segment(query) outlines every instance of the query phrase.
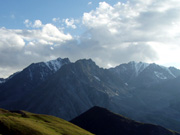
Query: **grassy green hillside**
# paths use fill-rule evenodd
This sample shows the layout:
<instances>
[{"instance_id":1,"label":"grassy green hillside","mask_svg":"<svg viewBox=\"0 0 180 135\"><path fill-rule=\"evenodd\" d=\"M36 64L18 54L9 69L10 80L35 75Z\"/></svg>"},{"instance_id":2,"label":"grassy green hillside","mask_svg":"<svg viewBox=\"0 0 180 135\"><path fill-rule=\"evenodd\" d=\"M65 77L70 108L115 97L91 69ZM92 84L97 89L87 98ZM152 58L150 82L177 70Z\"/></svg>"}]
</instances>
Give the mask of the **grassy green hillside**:
<instances>
[{"instance_id":1,"label":"grassy green hillside","mask_svg":"<svg viewBox=\"0 0 180 135\"><path fill-rule=\"evenodd\" d=\"M23 111L20 111L12 112L2 109L0 109L0 135L92 135L92 134L85 130L69 122L59 118L52 116L36 114L31 113Z\"/></svg>"}]
</instances>

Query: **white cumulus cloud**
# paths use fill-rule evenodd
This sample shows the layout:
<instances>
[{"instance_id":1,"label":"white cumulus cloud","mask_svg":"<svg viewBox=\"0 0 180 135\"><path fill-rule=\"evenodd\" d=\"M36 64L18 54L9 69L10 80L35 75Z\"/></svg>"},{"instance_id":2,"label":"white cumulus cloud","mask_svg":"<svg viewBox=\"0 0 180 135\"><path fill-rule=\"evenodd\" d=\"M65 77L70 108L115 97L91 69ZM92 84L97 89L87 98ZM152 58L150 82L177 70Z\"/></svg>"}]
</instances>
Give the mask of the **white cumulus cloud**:
<instances>
[{"instance_id":1,"label":"white cumulus cloud","mask_svg":"<svg viewBox=\"0 0 180 135\"><path fill-rule=\"evenodd\" d=\"M39 28L43 26L42 22L39 20L35 20L33 24L29 19L26 19L24 22L24 23L26 27Z\"/></svg>"},{"instance_id":2,"label":"white cumulus cloud","mask_svg":"<svg viewBox=\"0 0 180 135\"><path fill-rule=\"evenodd\" d=\"M92 2L88 2L88 5L92 5Z\"/></svg>"},{"instance_id":3,"label":"white cumulus cloud","mask_svg":"<svg viewBox=\"0 0 180 135\"><path fill-rule=\"evenodd\" d=\"M35 20L33 27L37 28L42 27L42 22L39 20Z\"/></svg>"},{"instance_id":4,"label":"white cumulus cloud","mask_svg":"<svg viewBox=\"0 0 180 135\"><path fill-rule=\"evenodd\" d=\"M31 27L32 26L32 22L29 21L29 19L26 19L24 22L25 26L27 27Z\"/></svg>"},{"instance_id":5,"label":"white cumulus cloud","mask_svg":"<svg viewBox=\"0 0 180 135\"><path fill-rule=\"evenodd\" d=\"M55 22L60 22L60 18L53 18L52 21Z\"/></svg>"},{"instance_id":6,"label":"white cumulus cloud","mask_svg":"<svg viewBox=\"0 0 180 135\"><path fill-rule=\"evenodd\" d=\"M140 61L153 62L157 62L163 64L168 64L174 60L165 60L165 55L162 55L162 48L166 46L166 51L171 49L170 53L174 52L178 57L177 51L171 48L173 43L180 51L180 46L178 45L180 42L179 38L180 34L180 29L177 28L180 26L180 5L178 0L158 0L160 1L150 0L146 1L140 0L131 0L131 1L124 3L119 2L115 5L111 5L105 2L100 2L99 7L95 8L97 9L83 14L83 23L88 29L85 34L90 39L96 42L96 47L100 49L100 52L96 49L99 55L95 57L95 55L91 56L99 59L100 64L104 65L108 63L112 65L133 60ZM178 60L175 57L174 62ZM156 47L158 43L160 47ZM168 53L168 51L165 52Z\"/></svg>"},{"instance_id":7,"label":"white cumulus cloud","mask_svg":"<svg viewBox=\"0 0 180 135\"><path fill-rule=\"evenodd\" d=\"M0 37L1 35L0 42L0 71L2 71L0 75L3 77L7 77L9 75L13 72L21 69L27 66L33 62L39 62L37 61L47 60L53 57L57 57L60 55L57 53L52 52L54 48L55 49L69 41L73 39L71 35L70 34L66 34L58 28L55 26L51 24L42 24L40 20L36 20L34 24L32 25L32 29L23 29L25 30L17 29L12 29L0 28ZM30 24L30 20L25 20L25 24ZM38 28L40 29L35 29ZM6 70L3 69L5 68Z\"/></svg>"},{"instance_id":8,"label":"white cumulus cloud","mask_svg":"<svg viewBox=\"0 0 180 135\"><path fill-rule=\"evenodd\" d=\"M67 26L68 27L72 27L70 28L76 29L77 28L75 24L75 20L74 19L70 19L66 18L68 19L64 19L64 21Z\"/></svg>"}]
</instances>

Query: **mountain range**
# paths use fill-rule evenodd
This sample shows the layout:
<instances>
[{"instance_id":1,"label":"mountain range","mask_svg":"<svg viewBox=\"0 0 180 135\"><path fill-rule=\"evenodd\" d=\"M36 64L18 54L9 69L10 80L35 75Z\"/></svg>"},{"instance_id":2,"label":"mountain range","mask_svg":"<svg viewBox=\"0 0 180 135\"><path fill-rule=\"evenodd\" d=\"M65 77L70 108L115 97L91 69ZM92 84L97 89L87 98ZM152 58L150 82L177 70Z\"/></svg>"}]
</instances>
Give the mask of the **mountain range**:
<instances>
[{"instance_id":1,"label":"mountain range","mask_svg":"<svg viewBox=\"0 0 180 135\"><path fill-rule=\"evenodd\" d=\"M24 110L32 112L53 115L68 120L72 119L94 106L98 106L106 108L116 113L121 114L134 120L156 124L160 125L164 127L178 131L180 131L180 88L179 84L180 78L180 70L170 66L169 68L155 64L151 64L140 62L131 62L124 64L122 64L116 67L108 69L101 68L94 63L91 59L82 59L72 63L68 58L63 59L59 58L58 59L47 62L34 63L17 73L6 79L1 79L0 90L0 107L3 108L13 110Z\"/></svg>"}]
</instances>

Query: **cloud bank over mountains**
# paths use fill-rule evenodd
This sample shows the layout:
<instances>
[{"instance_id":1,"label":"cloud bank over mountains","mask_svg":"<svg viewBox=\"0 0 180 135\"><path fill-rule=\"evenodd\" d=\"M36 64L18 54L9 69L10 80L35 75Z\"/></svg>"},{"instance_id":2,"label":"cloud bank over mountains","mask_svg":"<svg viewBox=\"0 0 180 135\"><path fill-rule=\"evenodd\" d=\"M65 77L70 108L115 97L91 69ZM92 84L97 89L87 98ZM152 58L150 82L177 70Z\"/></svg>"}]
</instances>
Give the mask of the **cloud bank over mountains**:
<instances>
[{"instance_id":1,"label":"cloud bank over mountains","mask_svg":"<svg viewBox=\"0 0 180 135\"><path fill-rule=\"evenodd\" d=\"M92 58L99 66L106 67L114 66L121 63L134 60L135 61L156 62L160 64L179 66L180 60L176 59L180 56L179 52L180 50L180 4L178 0L149 0L145 1L141 0L131 0L125 3L119 2L114 5L111 5L106 2L100 2L97 8L89 12L84 13L81 18L68 18L64 19L56 18L52 18L52 22L45 24L39 20L32 21L28 19L24 21L24 25L26 25L27 29L14 29L0 28L0 72L1 72L0 77L6 77L12 73L23 68L33 62L44 61L58 57L68 57L73 61L82 58ZM81 28L84 31L80 34L75 36L69 32L68 33L65 28L77 30ZM54 22L64 23L64 28L56 26Z\"/></svg>"}]
</instances>

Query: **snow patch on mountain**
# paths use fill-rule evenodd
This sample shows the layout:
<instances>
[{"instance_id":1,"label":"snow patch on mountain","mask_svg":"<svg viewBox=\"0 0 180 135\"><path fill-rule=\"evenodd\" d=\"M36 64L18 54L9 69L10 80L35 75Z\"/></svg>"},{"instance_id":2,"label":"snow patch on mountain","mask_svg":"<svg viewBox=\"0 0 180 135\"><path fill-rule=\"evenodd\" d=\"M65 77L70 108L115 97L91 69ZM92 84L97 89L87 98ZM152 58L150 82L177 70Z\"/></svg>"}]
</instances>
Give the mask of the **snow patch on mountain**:
<instances>
[{"instance_id":1,"label":"snow patch on mountain","mask_svg":"<svg viewBox=\"0 0 180 135\"><path fill-rule=\"evenodd\" d=\"M161 67L167 71L172 77L176 78L176 76L171 72L169 68L162 66Z\"/></svg>"},{"instance_id":2,"label":"snow patch on mountain","mask_svg":"<svg viewBox=\"0 0 180 135\"><path fill-rule=\"evenodd\" d=\"M146 68L151 64L141 62L137 63L133 61L134 62L130 62L131 65L132 63L133 68L134 66L136 76L137 76Z\"/></svg>"},{"instance_id":3,"label":"snow patch on mountain","mask_svg":"<svg viewBox=\"0 0 180 135\"><path fill-rule=\"evenodd\" d=\"M105 93L110 97L118 96L119 95L118 92L116 92L112 90L104 90Z\"/></svg>"},{"instance_id":4,"label":"snow patch on mountain","mask_svg":"<svg viewBox=\"0 0 180 135\"><path fill-rule=\"evenodd\" d=\"M33 79L33 77L31 69L29 67L29 76L32 81Z\"/></svg>"},{"instance_id":5,"label":"snow patch on mountain","mask_svg":"<svg viewBox=\"0 0 180 135\"><path fill-rule=\"evenodd\" d=\"M128 83L125 83L126 86L128 86Z\"/></svg>"},{"instance_id":6,"label":"snow patch on mountain","mask_svg":"<svg viewBox=\"0 0 180 135\"><path fill-rule=\"evenodd\" d=\"M159 78L164 80L168 78L162 73L155 71L154 72L155 76Z\"/></svg>"},{"instance_id":7,"label":"snow patch on mountain","mask_svg":"<svg viewBox=\"0 0 180 135\"><path fill-rule=\"evenodd\" d=\"M96 76L94 76L95 79L99 81L102 81Z\"/></svg>"},{"instance_id":8,"label":"snow patch on mountain","mask_svg":"<svg viewBox=\"0 0 180 135\"><path fill-rule=\"evenodd\" d=\"M47 75L43 72L40 73L41 76L41 80L45 80L44 79Z\"/></svg>"},{"instance_id":9,"label":"snow patch on mountain","mask_svg":"<svg viewBox=\"0 0 180 135\"><path fill-rule=\"evenodd\" d=\"M50 70L56 71L60 69L62 65L61 60L63 59L57 58L59 59L48 61L49 62L44 62Z\"/></svg>"}]
</instances>

